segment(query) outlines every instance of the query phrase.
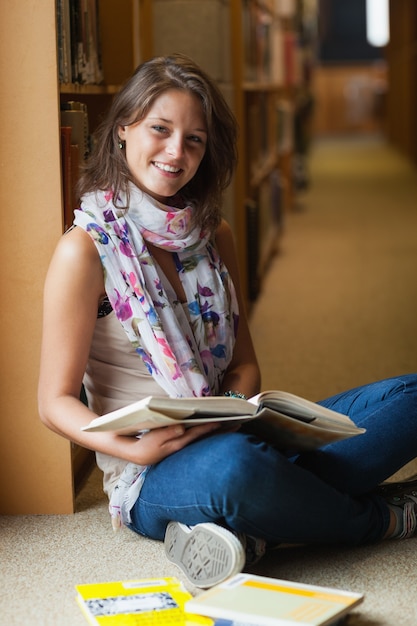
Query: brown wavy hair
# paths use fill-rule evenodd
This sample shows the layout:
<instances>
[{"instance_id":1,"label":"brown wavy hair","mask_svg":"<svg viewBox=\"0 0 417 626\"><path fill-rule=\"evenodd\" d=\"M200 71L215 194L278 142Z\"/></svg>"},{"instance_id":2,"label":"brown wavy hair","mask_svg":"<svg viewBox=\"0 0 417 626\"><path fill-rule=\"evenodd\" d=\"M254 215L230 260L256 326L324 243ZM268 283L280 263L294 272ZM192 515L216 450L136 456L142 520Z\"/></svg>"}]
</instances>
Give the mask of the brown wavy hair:
<instances>
[{"instance_id":1,"label":"brown wavy hair","mask_svg":"<svg viewBox=\"0 0 417 626\"><path fill-rule=\"evenodd\" d=\"M80 197L85 193L100 190L113 189L116 197L119 191L128 193L128 184L132 179L125 156L125 151L119 148L118 128L136 123L144 118L156 99L166 91L172 89L187 90L198 96L202 103L207 125L208 135L205 154L194 178L180 191L186 202L192 202L195 207L195 220L200 226L213 232L220 222L222 194L231 181L237 160L237 126L235 118L216 84L201 68L185 55L173 54L165 57L156 57L140 65L115 97L106 117L96 131L93 144L94 148L90 157L83 168L78 187L78 193Z\"/></svg>"}]
</instances>

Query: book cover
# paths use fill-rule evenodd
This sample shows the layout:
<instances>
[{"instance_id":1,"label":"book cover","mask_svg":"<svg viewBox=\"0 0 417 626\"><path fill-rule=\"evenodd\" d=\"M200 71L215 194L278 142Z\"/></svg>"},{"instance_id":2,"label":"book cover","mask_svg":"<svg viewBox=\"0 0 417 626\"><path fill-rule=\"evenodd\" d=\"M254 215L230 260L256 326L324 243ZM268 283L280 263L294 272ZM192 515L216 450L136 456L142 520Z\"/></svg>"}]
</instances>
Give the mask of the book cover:
<instances>
[{"instance_id":1,"label":"book cover","mask_svg":"<svg viewBox=\"0 0 417 626\"><path fill-rule=\"evenodd\" d=\"M238 574L227 581L187 601L185 605L186 611L214 618L261 626L323 626L333 624L346 614L363 600L363 594L269 578L247 574Z\"/></svg>"},{"instance_id":2,"label":"book cover","mask_svg":"<svg viewBox=\"0 0 417 626\"><path fill-rule=\"evenodd\" d=\"M82 584L76 586L77 594L76 599L88 622L93 625L118 626L149 626L152 622L153 626L168 624L182 626L209 626L213 623L211 619L192 615L186 615L184 609L185 602L193 597L176 577L163 577L123 581Z\"/></svg>"}]
</instances>

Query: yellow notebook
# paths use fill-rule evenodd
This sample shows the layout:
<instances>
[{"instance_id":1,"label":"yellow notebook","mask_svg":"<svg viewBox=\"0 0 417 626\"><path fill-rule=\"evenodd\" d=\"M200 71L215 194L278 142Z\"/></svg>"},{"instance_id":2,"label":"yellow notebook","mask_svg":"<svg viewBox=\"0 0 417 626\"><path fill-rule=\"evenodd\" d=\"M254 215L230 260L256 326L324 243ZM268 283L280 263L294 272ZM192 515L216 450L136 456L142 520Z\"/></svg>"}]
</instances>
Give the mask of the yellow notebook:
<instances>
[{"instance_id":1,"label":"yellow notebook","mask_svg":"<svg viewBox=\"0 0 417 626\"><path fill-rule=\"evenodd\" d=\"M179 580L174 577L153 578L92 584L81 584L76 586L78 603L89 623L93 625L110 626L209 626L213 623L211 619L184 614L184 603L192 597Z\"/></svg>"}]
</instances>

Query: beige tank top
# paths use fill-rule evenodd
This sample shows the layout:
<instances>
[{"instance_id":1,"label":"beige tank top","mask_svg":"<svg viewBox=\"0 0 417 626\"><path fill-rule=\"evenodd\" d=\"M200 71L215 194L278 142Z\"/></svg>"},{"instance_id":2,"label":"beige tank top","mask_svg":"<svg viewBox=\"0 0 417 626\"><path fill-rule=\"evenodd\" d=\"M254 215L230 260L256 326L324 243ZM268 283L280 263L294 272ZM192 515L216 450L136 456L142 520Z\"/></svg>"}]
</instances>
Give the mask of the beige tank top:
<instances>
[{"instance_id":1,"label":"beige tank top","mask_svg":"<svg viewBox=\"0 0 417 626\"><path fill-rule=\"evenodd\" d=\"M115 312L110 313L97 319L91 347L89 359L83 382L85 387L89 407L98 415L112 411L150 395L161 396L166 396L165 392L155 381L127 338L126 334L116 317ZM100 453L96 453L97 463L103 473L103 483L104 491L110 496L127 462L123 460Z\"/></svg>"}]
</instances>

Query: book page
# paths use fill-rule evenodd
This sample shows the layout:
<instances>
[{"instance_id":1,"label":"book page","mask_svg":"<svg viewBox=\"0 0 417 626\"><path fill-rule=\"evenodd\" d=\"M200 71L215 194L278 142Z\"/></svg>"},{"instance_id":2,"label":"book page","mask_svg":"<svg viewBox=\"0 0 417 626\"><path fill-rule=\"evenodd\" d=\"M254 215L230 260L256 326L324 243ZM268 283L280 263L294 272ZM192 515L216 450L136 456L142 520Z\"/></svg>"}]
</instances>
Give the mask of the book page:
<instances>
[{"instance_id":1,"label":"book page","mask_svg":"<svg viewBox=\"0 0 417 626\"><path fill-rule=\"evenodd\" d=\"M317 420L321 422L329 422L337 424L338 428L346 427L350 429L356 427L352 421L348 416L322 406L316 403L288 392L280 391L264 391L250 399L249 401L257 404L261 407L267 407L296 418L303 419L307 422Z\"/></svg>"}]
</instances>

